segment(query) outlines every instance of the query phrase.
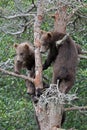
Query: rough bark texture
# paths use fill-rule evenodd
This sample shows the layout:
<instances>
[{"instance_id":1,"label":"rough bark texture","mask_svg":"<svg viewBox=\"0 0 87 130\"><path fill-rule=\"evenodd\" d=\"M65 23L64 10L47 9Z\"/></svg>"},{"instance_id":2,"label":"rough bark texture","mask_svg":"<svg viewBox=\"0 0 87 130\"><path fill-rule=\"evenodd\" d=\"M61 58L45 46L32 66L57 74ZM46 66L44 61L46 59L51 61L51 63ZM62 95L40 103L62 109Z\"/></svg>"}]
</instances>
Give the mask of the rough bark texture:
<instances>
[{"instance_id":1,"label":"rough bark texture","mask_svg":"<svg viewBox=\"0 0 87 130\"><path fill-rule=\"evenodd\" d=\"M35 83L36 91L38 89L42 89L43 88L42 79L42 67L41 56L39 48L40 46L39 37L40 39L40 35L39 31L40 33L40 28L43 18L43 0L38 0L37 7L37 15L35 19L34 28L34 38L35 52Z\"/></svg>"},{"instance_id":2,"label":"rough bark texture","mask_svg":"<svg viewBox=\"0 0 87 130\"><path fill-rule=\"evenodd\" d=\"M61 124L62 116L61 116L63 112L63 106L57 103L58 102L53 102L51 100L48 104L44 105L40 106L42 105L37 104L36 108L35 106L36 114L38 118L40 129L41 130L58 130L56 129L61 127Z\"/></svg>"},{"instance_id":3,"label":"rough bark texture","mask_svg":"<svg viewBox=\"0 0 87 130\"><path fill-rule=\"evenodd\" d=\"M33 83L34 83L34 79L26 76L24 75L20 75L10 71L5 70L1 68L0 69L1 72L7 74L5 75L9 75L20 78L27 80Z\"/></svg>"},{"instance_id":4,"label":"rough bark texture","mask_svg":"<svg viewBox=\"0 0 87 130\"><path fill-rule=\"evenodd\" d=\"M56 129L61 128L61 123L63 111L63 105L61 105L61 104L51 100L51 101L46 104L45 105L42 101L42 104L39 104L39 100L38 103L34 104L35 111L36 115L39 125L40 130L58 130ZM36 73L35 84L36 89L41 88L43 88L42 81L42 70L41 57L39 49L40 45L39 39L40 37L39 31L40 33L40 28L43 18L44 6L44 2L46 1L42 0L38 0L37 9L37 15L35 19L34 30L34 43L36 48L35 51L35 65L36 63L35 69ZM59 17L55 17L55 23L54 25L56 30L57 28L57 31L61 30L61 32L65 32L66 30L65 16L63 15L65 15L66 12L65 11L66 7L62 8L62 11L60 15L60 17L58 13L58 15ZM63 20L63 16L64 18ZM62 26L61 24L62 22ZM62 19L61 17L62 16Z\"/></svg>"},{"instance_id":5,"label":"rough bark texture","mask_svg":"<svg viewBox=\"0 0 87 130\"><path fill-rule=\"evenodd\" d=\"M51 84L49 88L41 95L37 104L34 104L34 108L35 108L36 115L39 125L40 130L58 130L58 128L61 128L61 122L64 123L62 122L64 118L62 120L62 116L64 115L64 109L63 105L65 101L66 100L69 98L67 96L67 99L65 99L65 95L59 91L58 84L57 85L55 84ZM70 101L70 96L69 99Z\"/></svg>"},{"instance_id":6,"label":"rough bark texture","mask_svg":"<svg viewBox=\"0 0 87 130\"><path fill-rule=\"evenodd\" d=\"M54 22L54 30L62 33L66 33L67 17L67 13L66 15L67 7L65 6L61 6L61 3L59 3L58 6L60 7L58 11L57 9L57 11L53 17L55 21Z\"/></svg>"}]
</instances>

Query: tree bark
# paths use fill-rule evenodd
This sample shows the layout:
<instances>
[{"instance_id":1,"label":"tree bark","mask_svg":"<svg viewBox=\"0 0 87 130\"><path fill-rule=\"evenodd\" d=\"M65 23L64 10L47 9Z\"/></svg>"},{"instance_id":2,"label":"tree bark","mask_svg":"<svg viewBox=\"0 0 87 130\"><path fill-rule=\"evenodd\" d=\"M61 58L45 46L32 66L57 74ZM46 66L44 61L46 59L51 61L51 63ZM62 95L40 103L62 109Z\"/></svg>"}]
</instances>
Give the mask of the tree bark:
<instances>
[{"instance_id":1,"label":"tree bark","mask_svg":"<svg viewBox=\"0 0 87 130\"><path fill-rule=\"evenodd\" d=\"M53 14L54 22L54 30L62 33L66 33L67 17L67 12L66 14L67 10L67 6L62 5L61 1L60 3L59 1L58 6L59 8L55 14L54 16Z\"/></svg>"},{"instance_id":2,"label":"tree bark","mask_svg":"<svg viewBox=\"0 0 87 130\"><path fill-rule=\"evenodd\" d=\"M34 83L34 79L26 76L25 75L17 74L13 72L5 70L1 68L0 69L1 72L6 74L7 75L13 76L16 77L21 78L25 80L27 80L33 83Z\"/></svg>"},{"instance_id":3,"label":"tree bark","mask_svg":"<svg viewBox=\"0 0 87 130\"><path fill-rule=\"evenodd\" d=\"M36 115L39 125L40 130L58 130L56 129L61 128L61 124L63 112L63 105L58 102L52 100L45 104L44 103L43 101L40 105L40 98L42 97L40 97L38 102L37 103L33 103L35 110ZM40 45L39 39L40 37L40 33L39 35L41 25L43 18L44 6L44 2L46 1L42 0L38 0L37 11L37 15L35 20L34 29L34 36L35 52L35 69L36 73L35 84L36 89L41 88L43 88L42 81L42 66L41 57L39 49ZM66 32L66 24L65 20L66 16L66 10L65 12L66 8L64 7L61 9L62 11L60 15L60 17L58 13L58 15L59 17L55 17L55 22L54 24L55 30L60 31L64 33ZM51 97L52 99L52 94ZM45 98L44 101L46 100ZM55 15L57 16L57 14ZM62 15L62 19L61 17ZM62 22L62 26L61 24Z\"/></svg>"},{"instance_id":4,"label":"tree bark","mask_svg":"<svg viewBox=\"0 0 87 130\"><path fill-rule=\"evenodd\" d=\"M44 3L43 5L44 1L45 0L38 0L37 5L37 16L35 17L34 30L34 38L35 52L35 84L36 90L41 89L43 88L42 73L42 63L40 51L40 42L39 41L40 35L39 31L40 33L40 28L43 18L43 9Z\"/></svg>"},{"instance_id":5,"label":"tree bark","mask_svg":"<svg viewBox=\"0 0 87 130\"><path fill-rule=\"evenodd\" d=\"M62 116L61 116L63 113L63 105L61 105L57 102L50 101L49 103L44 105L45 104L39 105L39 102L35 108L36 113L38 120L40 128L40 130L57 130L57 128L61 128L61 124Z\"/></svg>"},{"instance_id":6,"label":"tree bark","mask_svg":"<svg viewBox=\"0 0 87 130\"><path fill-rule=\"evenodd\" d=\"M40 97L38 102L35 104L34 105L35 110L37 119L39 124L39 129L42 130L58 130L56 129L61 128L61 122L63 121L62 118L63 113L64 115L63 99L62 95L64 95L59 91L58 87L58 83L57 85L55 84L51 84L49 88L45 91L44 92Z\"/></svg>"}]
</instances>

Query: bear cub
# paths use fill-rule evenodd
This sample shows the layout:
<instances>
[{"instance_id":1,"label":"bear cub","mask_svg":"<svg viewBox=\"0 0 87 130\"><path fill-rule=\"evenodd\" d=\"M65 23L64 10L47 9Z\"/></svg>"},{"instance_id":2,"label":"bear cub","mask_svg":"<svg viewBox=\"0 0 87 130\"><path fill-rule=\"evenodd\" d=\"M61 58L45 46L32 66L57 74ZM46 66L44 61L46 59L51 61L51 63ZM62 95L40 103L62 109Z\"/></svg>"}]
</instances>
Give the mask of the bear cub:
<instances>
[{"instance_id":1,"label":"bear cub","mask_svg":"<svg viewBox=\"0 0 87 130\"><path fill-rule=\"evenodd\" d=\"M41 31L41 36L40 41L41 45L40 52L44 53L45 52L48 50L49 50L48 55L46 59L44 64L43 65L43 70L47 69L51 64L52 62L53 64L53 74L52 83L56 84L58 79L59 81L59 87L60 91L64 93L68 93L70 89L71 89L74 84L76 72L77 63L78 59L78 53L76 45L73 40L72 40L70 36L68 36L66 40L65 39L64 43L57 46L56 45L56 41L61 40L66 34L54 31L50 32Z\"/></svg>"},{"instance_id":2,"label":"bear cub","mask_svg":"<svg viewBox=\"0 0 87 130\"><path fill-rule=\"evenodd\" d=\"M15 73L21 74L20 73L21 69L25 68L26 69L29 71L28 76L34 78L35 78L35 56L34 49L32 45L26 42L19 44L14 44L15 50L16 50L16 54L14 62L14 69ZM40 96L42 93L40 89L35 90L35 86L31 81L30 83L27 79L26 81L27 93L32 95L35 96L35 95ZM44 88L48 88L49 86L47 83L46 84L44 80L43 83Z\"/></svg>"},{"instance_id":3,"label":"bear cub","mask_svg":"<svg viewBox=\"0 0 87 130\"><path fill-rule=\"evenodd\" d=\"M14 69L15 73L20 74L21 69L26 68L28 71L29 69L29 73L28 76L34 78L35 72L34 73L35 69L34 71L35 67L35 59L33 46L27 42L23 42L25 43L18 44L14 44L14 47L16 51L16 54L14 62ZM35 93L35 88L33 84L34 83L32 83L27 80L26 81L27 93L31 94L32 95L36 94Z\"/></svg>"}]
</instances>

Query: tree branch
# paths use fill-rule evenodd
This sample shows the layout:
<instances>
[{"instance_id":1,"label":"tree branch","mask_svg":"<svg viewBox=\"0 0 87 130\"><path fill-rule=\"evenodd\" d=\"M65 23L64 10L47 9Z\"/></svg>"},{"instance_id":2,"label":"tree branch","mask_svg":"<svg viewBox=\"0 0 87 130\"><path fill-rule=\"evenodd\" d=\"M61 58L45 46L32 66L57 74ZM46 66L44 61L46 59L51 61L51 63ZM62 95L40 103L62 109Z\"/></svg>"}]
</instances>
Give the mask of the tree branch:
<instances>
[{"instance_id":1,"label":"tree branch","mask_svg":"<svg viewBox=\"0 0 87 130\"><path fill-rule=\"evenodd\" d=\"M79 54L78 57L82 59L87 59L87 56L86 56Z\"/></svg>"},{"instance_id":2,"label":"tree branch","mask_svg":"<svg viewBox=\"0 0 87 130\"><path fill-rule=\"evenodd\" d=\"M34 83L34 79L32 78L30 78L24 75L20 75L13 72L8 71L1 68L0 67L0 71L8 75L20 78L27 80L28 80L33 83Z\"/></svg>"},{"instance_id":3,"label":"tree branch","mask_svg":"<svg viewBox=\"0 0 87 130\"><path fill-rule=\"evenodd\" d=\"M87 54L87 51L82 50L80 54Z\"/></svg>"},{"instance_id":4,"label":"tree branch","mask_svg":"<svg viewBox=\"0 0 87 130\"><path fill-rule=\"evenodd\" d=\"M70 17L74 17L73 16L80 8L85 7L87 6L87 4L83 4L74 9L72 11L69 15L68 17L67 15L67 22L70 22L68 21L72 18Z\"/></svg>"},{"instance_id":5,"label":"tree branch","mask_svg":"<svg viewBox=\"0 0 87 130\"><path fill-rule=\"evenodd\" d=\"M33 22L34 24L34 19L31 19L31 20L21 25L21 29L19 31L13 32L7 30L9 29L5 30L7 29L4 29L4 27L0 27L1 31L5 33L6 34L17 35L22 33L26 31L26 27L28 27L32 26Z\"/></svg>"},{"instance_id":6,"label":"tree branch","mask_svg":"<svg viewBox=\"0 0 87 130\"><path fill-rule=\"evenodd\" d=\"M9 32L7 29L7 31L2 28L1 27L1 31L5 33L6 34L17 35L23 33L25 31L25 27L21 27L21 30L20 30L16 32Z\"/></svg>"},{"instance_id":7,"label":"tree branch","mask_svg":"<svg viewBox=\"0 0 87 130\"><path fill-rule=\"evenodd\" d=\"M17 1L19 0L13 0L15 1L15 5L18 10L23 13L28 13L33 10L36 6L34 2L34 0L32 0L32 4L28 10L26 12L21 9L20 10L20 5L21 3Z\"/></svg>"},{"instance_id":8,"label":"tree branch","mask_svg":"<svg viewBox=\"0 0 87 130\"><path fill-rule=\"evenodd\" d=\"M80 107L75 107L65 108L65 111L69 111L80 110L87 110L87 106L84 106Z\"/></svg>"},{"instance_id":9,"label":"tree branch","mask_svg":"<svg viewBox=\"0 0 87 130\"><path fill-rule=\"evenodd\" d=\"M27 14L21 13L20 14L16 14L12 16L0 16L2 18L9 19L7 20L12 19L14 19L20 17L24 17L31 16L35 17L35 14L31 13L25 13Z\"/></svg>"},{"instance_id":10,"label":"tree branch","mask_svg":"<svg viewBox=\"0 0 87 130\"><path fill-rule=\"evenodd\" d=\"M56 46L63 44L66 39L68 38L69 34L67 34L61 39L63 40L56 41Z\"/></svg>"}]
</instances>

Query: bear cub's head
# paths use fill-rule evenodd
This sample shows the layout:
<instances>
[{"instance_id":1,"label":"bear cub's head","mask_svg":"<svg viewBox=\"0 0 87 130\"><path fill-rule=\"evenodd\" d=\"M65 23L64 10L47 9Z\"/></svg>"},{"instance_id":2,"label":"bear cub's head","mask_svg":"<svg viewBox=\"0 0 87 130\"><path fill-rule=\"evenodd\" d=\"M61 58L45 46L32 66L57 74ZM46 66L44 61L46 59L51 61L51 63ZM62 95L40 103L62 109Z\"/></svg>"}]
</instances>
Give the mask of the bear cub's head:
<instances>
[{"instance_id":1,"label":"bear cub's head","mask_svg":"<svg viewBox=\"0 0 87 130\"><path fill-rule=\"evenodd\" d=\"M14 47L16 51L16 62L20 63L21 64L26 61L26 60L29 55L29 45L26 41L25 43L18 44L14 44Z\"/></svg>"},{"instance_id":2,"label":"bear cub's head","mask_svg":"<svg viewBox=\"0 0 87 130\"><path fill-rule=\"evenodd\" d=\"M41 42L40 52L43 53L47 51L50 47L53 40L53 37L52 32L49 32L41 31L40 44Z\"/></svg>"}]
</instances>

